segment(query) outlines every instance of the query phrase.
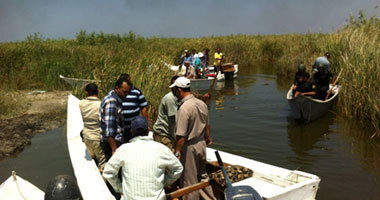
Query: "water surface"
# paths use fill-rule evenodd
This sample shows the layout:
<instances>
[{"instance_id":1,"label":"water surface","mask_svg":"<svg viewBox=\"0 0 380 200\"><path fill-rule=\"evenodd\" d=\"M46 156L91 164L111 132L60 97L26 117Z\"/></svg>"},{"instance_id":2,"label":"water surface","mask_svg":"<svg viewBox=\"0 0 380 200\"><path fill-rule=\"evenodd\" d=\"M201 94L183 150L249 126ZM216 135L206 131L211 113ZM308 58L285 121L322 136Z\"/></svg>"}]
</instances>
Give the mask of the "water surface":
<instances>
[{"instance_id":1,"label":"water surface","mask_svg":"<svg viewBox=\"0 0 380 200\"><path fill-rule=\"evenodd\" d=\"M321 178L320 187L317 194L317 199L380 199L380 148L369 138L371 134L362 126L336 115L333 109L321 118L308 124L296 122L291 118L290 109L286 97L286 93L292 83L288 80L280 80L274 75L262 70L258 72L241 74L234 83L229 83L219 87L213 96L214 101L211 102L210 115L213 143L213 147L256 160L292 170L296 169L314 174Z\"/></svg>"},{"instance_id":2,"label":"water surface","mask_svg":"<svg viewBox=\"0 0 380 200\"><path fill-rule=\"evenodd\" d=\"M45 190L50 180L56 176L66 174L74 177L67 146L67 141L64 127L41 134L38 134L33 137L31 141L31 145L29 145L21 152L15 156L3 159L0 162L0 182L3 182L10 177L12 169L16 171L17 175L32 183L45 192Z\"/></svg>"},{"instance_id":3,"label":"water surface","mask_svg":"<svg viewBox=\"0 0 380 200\"><path fill-rule=\"evenodd\" d=\"M317 199L329 200L338 199L380 199L380 148L369 138L371 134L365 127L336 115L333 109L321 118L308 124L297 123L290 116L288 103L285 97L291 81L279 79L268 68L263 70L241 71L237 80L226 83L217 83L210 107L210 119L213 142L212 147L253 159L262 162L292 170L296 169L317 175L321 178L320 187L317 194ZM18 175L28 180L44 191L50 179L61 174L73 175L70 159L68 154L66 138L63 127L46 133L37 135L32 138L32 144L16 156L0 160L0 183L10 176L11 170L16 170Z\"/></svg>"}]
</instances>

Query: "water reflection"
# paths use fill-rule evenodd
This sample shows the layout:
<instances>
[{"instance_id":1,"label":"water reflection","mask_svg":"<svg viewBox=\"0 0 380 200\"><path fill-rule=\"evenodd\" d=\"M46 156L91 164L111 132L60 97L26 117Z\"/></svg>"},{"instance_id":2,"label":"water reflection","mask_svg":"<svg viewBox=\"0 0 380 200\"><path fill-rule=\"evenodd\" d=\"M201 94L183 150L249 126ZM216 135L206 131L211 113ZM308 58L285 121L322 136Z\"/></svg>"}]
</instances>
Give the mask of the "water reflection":
<instances>
[{"instance_id":1,"label":"water reflection","mask_svg":"<svg viewBox=\"0 0 380 200\"><path fill-rule=\"evenodd\" d=\"M239 91L238 80L233 80L235 81L227 81L217 82L215 86L215 109L219 111L224 109L224 104L226 96L235 96L239 95Z\"/></svg>"},{"instance_id":2,"label":"water reflection","mask_svg":"<svg viewBox=\"0 0 380 200\"><path fill-rule=\"evenodd\" d=\"M337 119L337 123L340 126L337 126L337 132L341 133L345 140L349 141L351 149L351 153L359 157L360 161L364 163L363 170L372 172L377 175L379 183L380 184L380 139L372 139L368 137L372 134L372 130L367 127L356 126L355 124L357 124L338 116ZM378 192L380 193L380 189Z\"/></svg>"},{"instance_id":3,"label":"water reflection","mask_svg":"<svg viewBox=\"0 0 380 200\"><path fill-rule=\"evenodd\" d=\"M15 170L19 176L27 180L39 188L44 191L47 186L49 181L56 176L65 174L67 175L74 176L68 151L65 131L64 127L36 135L31 139L31 145L28 146L21 152L14 157L9 157L0 161L0 184L10 176L12 170Z\"/></svg>"},{"instance_id":4,"label":"water reflection","mask_svg":"<svg viewBox=\"0 0 380 200\"><path fill-rule=\"evenodd\" d=\"M289 139L288 143L290 148L294 152L299 156L305 156L309 155L308 151L317 148L326 148L324 147L318 146L315 144L319 141L328 139L327 135L329 134L329 126L335 123L334 117L334 113L328 112L325 116L311 123L306 123L300 122L288 117L288 124L287 128L288 138Z\"/></svg>"}]
</instances>

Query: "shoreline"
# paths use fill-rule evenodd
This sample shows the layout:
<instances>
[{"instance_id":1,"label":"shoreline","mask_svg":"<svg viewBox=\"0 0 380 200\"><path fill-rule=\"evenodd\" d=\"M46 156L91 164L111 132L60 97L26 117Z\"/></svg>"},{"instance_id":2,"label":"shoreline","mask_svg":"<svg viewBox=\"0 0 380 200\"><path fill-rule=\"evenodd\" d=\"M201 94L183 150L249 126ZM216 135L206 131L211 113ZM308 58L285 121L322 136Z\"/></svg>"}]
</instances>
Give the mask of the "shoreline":
<instances>
[{"instance_id":1,"label":"shoreline","mask_svg":"<svg viewBox=\"0 0 380 200\"><path fill-rule=\"evenodd\" d=\"M28 107L24 113L21 113L16 116L5 118L0 120L0 159L14 155L22 151L27 145L31 144L31 139L34 135L43 133L60 127L64 125L66 120L66 116L67 95L71 92L65 91L55 91L51 92L47 92L35 94L26 93L24 97L29 102L27 106Z\"/></svg>"}]
</instances>

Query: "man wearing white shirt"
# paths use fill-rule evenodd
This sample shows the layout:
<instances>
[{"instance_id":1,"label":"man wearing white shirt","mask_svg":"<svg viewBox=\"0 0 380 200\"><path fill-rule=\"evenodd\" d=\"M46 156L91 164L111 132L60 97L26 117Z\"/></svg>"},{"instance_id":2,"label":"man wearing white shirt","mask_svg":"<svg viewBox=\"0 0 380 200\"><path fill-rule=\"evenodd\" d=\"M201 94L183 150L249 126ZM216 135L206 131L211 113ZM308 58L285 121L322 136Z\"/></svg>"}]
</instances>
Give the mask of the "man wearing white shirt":
<instances>
[{"instance_id":1,"label":"man wearing white shirt","mask_svg":"<svg viewBox=\"0 0 380 200\"><path fill-rule=\"evenodd\" d=\"M148 122L145 117L139 116L132 121L131 125L133 137L130 142L122 145L117 149L115 153L107 163L103 172L103 177L111 184L115 191L123 194L121 198L130 200L159 199L165 199L165 192L163 188L170 185L178 179L181 175L183 168L180 162L168 148L162 144L153 141L153 138L148 136ZM122 184L118 178L118 173L120 168L122 168Z\"/></svg>"}]
</instances>

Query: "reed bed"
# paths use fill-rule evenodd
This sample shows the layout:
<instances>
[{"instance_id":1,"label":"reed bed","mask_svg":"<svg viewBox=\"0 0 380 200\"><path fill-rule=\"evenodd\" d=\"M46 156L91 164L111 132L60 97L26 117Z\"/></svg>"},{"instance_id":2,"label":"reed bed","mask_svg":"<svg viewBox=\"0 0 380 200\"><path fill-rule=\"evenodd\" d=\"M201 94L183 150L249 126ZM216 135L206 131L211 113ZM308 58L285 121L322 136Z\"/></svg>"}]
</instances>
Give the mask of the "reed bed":
<instances>
[{"instance_id":1,"label":"reed bed","mask_svg":"<svg viewBox=\"0 0 380 200\"><path fill-rule=\"evenodd\" d=\"M234 35L219 37L185 38L165 38L157 37L145 38L137 35L132 32L124 35L80 32L75 39L71 40L62 39L58 40L47 39L37 34L28 37L25 41L0 44L0 90L44 89L49 90L57 90L72 89L57 77L60 73L64 76L97 80L103 97L113 87L113 83L121 73L129 73L135 85L144 92L150 105L150 118L154 121L160 100L165 93L169 91L168 86L172 74L162 61L175 65L184 49L195 49L199 52L207 48L211 49L211 58L216 47L220 47L227 57L226 62L238 62L241 71L267 66L273 67L279 76L292 78L298 64L305 63L310 71L315 58L322 55L326 51L331 51L331 71L336 74L343 68L343 73L340 82L342 88L338 106L340 112L346 116L372 125L374 135L380 136L380 116L379 111L380 93L378 81L380 74L379 62L380 56L380 23L377 17L365 18L363 13L359 13L358 18L352 17L348 25L334 33L330 34L309 33L305 34L270 35ZM83 96L82 89L77 88L75 93Z\"/></svg>"}]
</instances>

